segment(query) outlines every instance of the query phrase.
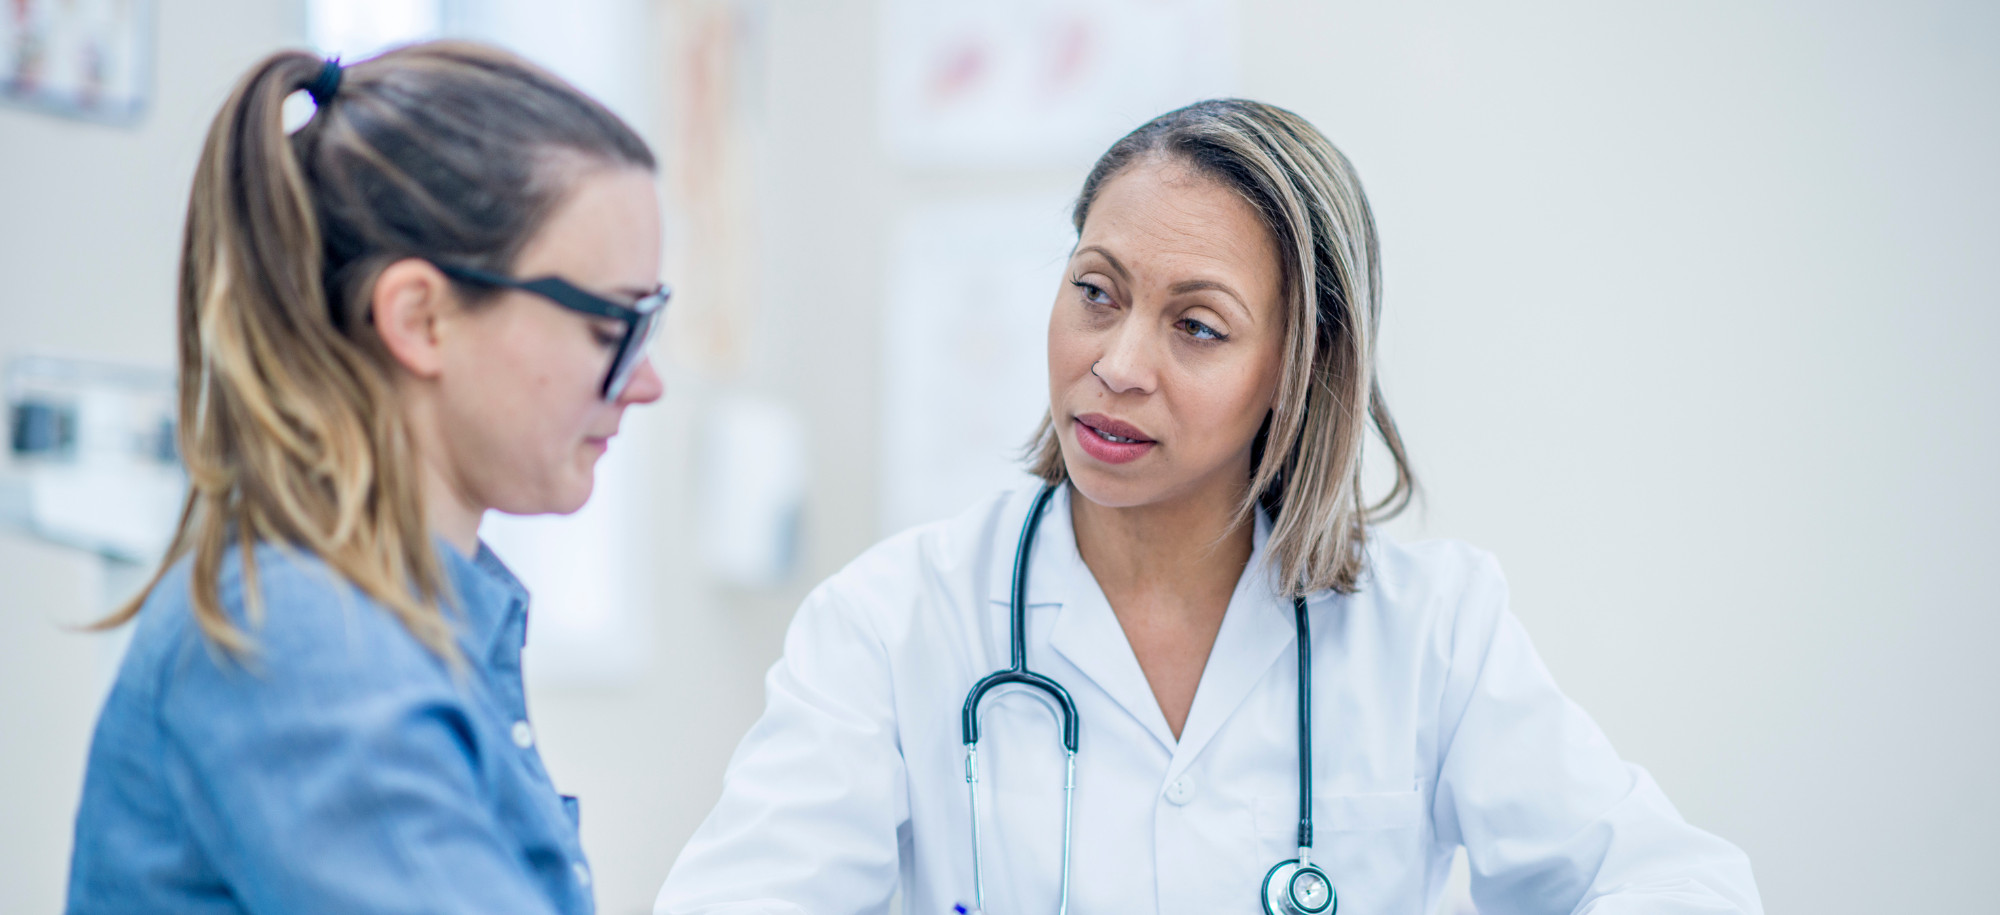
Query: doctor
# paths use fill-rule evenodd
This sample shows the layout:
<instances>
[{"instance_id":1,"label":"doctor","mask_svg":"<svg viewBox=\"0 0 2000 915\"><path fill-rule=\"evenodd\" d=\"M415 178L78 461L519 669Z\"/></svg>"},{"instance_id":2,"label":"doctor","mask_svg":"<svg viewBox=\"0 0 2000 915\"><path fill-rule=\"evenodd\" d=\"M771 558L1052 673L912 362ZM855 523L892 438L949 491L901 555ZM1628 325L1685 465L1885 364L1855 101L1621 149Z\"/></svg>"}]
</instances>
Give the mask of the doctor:
<instances>
[{"instance_id":1,"label":"doctor","mask_svg":"<svg viewBox=\"0 0 2000 915\"><path fill-rule=\"evenodd\" d=\"M1436 905L1455 847L1467 848L1481 913L1762 912L1745 855L1684 821L1643 768L1621 761L1589 717L1558 690L1508 606L1506 584L1490 555L1450 542L1396 545L1367 526L1406 503L1413 486L1402 444L1373 377L1380 288L1375 228L1358 180L1341 154L1296 114L1253 102L1223 99L1164 114L1113 145L1088 176L1073 214L1079 236L1048 326L1050 409L1031 459L1049 488L999 495L956 518L891 537L819 587L802 606L767 682L768 708L733 757L721 801L681 854L658 899L656 913L882 913L900 886L906 914L943 915L960 902L996 913L1426 913ZM1371 424L1397 467L1391 496L1370 508L1360 494L1362 439Z\"/></svg>"}]
</instances>

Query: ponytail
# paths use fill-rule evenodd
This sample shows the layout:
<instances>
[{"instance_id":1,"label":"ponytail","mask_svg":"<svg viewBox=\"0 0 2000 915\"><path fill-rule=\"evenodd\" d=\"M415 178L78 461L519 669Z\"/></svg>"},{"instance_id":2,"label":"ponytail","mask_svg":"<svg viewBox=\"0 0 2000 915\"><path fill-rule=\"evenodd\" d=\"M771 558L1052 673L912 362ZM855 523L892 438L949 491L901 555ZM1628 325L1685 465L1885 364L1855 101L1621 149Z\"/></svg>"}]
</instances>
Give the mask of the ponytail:
<instances>
[{"instance_id":1,"label":"ponytail","mask_svg":"<svg viewBox=\"0 0 2000 915\"><path fill-rule=\"evenodd\" d=\"M240 655L254 646L222 608L220 574L228 550L240 551L245 619L254 627L264 616L253 554L259 542L309 552L397 617L419 642L454 664L459 657L439 604L450 591L423 513L412 440L397 393L393 362L367 318L375 278L385 266L405 257L438 257L503 270L552 208L568 177L550 174L551 150L651 169L654 161L639 138L601 106L517 57L477 45L440 42L397 50L343 71L303 51L274 53L244 75L210 128L195 175L185 230L178 297L179 444L189 477L189 494L162 567L141 594L95 626L111 628L132 619L170 566L192 556L191 601L196 622L211 642ZM301 89L314 96L319 111L290 137L283 128L283 102Z\"/></svg>"}]
</instances>

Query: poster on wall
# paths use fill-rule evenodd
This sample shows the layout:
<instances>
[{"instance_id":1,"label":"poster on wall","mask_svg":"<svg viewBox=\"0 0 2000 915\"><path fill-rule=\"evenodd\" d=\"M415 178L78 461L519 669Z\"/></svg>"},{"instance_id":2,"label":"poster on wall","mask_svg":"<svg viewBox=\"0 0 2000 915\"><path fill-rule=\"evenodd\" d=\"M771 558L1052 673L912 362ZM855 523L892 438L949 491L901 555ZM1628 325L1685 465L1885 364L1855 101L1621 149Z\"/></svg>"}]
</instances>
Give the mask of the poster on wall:
<instances>
[{"instance_id":1,"label":"poster on wall","mask_svg":"<svg viewBox=\"0 0 2000 915\"><path fill-rule=\"evenodd\" d=\"M879 521L883 535L956 514L1003 490L1036 485L1023 466L1022 451L1048 409L1047 328L1075 234L1068 222L1070 199L1063 195L963 201L928 205L907 213L897 224L890 246L881 356L881 464Z\"/></svg>"},{"instance_id":2,"label":"poster on wall","mask_svg":"<svg viewBox=\"0 0 2000 915\"><path fill-rule=\"evenodd\" d=\"M1196 100L1233 94L1236 78L1236 12L1234 0L1023 0L999 4L983 0L884 0L881 6L880 109L882 139L889 153L904 164L932 168L1084 166L1119 136L1156 115Z\"/></svg>"},{"instance_id":3,"label":"poster on wall","mask_svg":"<svg viewBox=\"0 0 2000 915\"><path fill-rule=\"evenodd\" d=\"M0 100L7 104L78 118L118 124L135 123L144 112L150 91L153 1L149 0L0 0Z\"/></svg>"},{"instance_id":4,"label":"poster on wall","mask_svg":"<svg viewBox=\"0 0 2000 915\"><path fill-rule=\"evenodd\" d=\"M669 183L668 274L675 277L675 300L665 336L676 363L718 380L735 380L749 370L760 306L761 201L766 123L763 103L769 55L771 5L763 0L686 0L674 4L669 24L675 30L676 46L668 58L673 70L675 120L671 130L673 173Z\"/></svg>"}]
</instances>

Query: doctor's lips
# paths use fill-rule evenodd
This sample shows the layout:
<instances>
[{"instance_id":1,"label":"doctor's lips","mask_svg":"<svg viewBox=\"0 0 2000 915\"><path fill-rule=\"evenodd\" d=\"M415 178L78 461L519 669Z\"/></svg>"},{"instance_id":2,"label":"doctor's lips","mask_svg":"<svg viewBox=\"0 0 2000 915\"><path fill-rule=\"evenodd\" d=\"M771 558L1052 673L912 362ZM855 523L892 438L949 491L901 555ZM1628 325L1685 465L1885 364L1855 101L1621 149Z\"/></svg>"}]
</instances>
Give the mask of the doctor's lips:
<instances>
[{"instance_id":1,"label":"doctor's lips","mask_svg":"<svg viewBox=\"0 0 2000 915\"><path fill-rule=\"evenodd\" d=\"M1156 443L1135 426L1100 414L1090 413L1075 418L1075 436L1080 447L1093 458L1106 463L1121 464L1135 460L1149 451Z\"/></svg>"}]
</instances>

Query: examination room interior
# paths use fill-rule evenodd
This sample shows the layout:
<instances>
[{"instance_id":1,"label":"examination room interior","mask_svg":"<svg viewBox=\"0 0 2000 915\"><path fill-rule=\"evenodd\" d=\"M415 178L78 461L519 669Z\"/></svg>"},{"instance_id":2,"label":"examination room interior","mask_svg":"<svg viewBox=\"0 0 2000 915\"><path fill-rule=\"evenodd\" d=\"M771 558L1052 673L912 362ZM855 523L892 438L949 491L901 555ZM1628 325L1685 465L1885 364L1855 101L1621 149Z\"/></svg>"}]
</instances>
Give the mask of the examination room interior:
<instances>
[{"instance_id":1,"label":"examination room interior","mask_svg":"<svg viewBox=\"0 0 2000 915\"><path fill-rule=\"evenodd\" d=\"M1425 490L1420 507L1386 526L1392 536L1461 538L1499 556L1517 613L1563 689L1597 719L1622 755L1647 767L1689 820L1743 847L1771 912L1981 912L2000 907L1984 871L2000 853L2000 588L2000 5L1959 0L1649 4L1171 0L976 4L889 0L131 0L117 4L31 0L0 15L116 9L124 23L119 105L14 92L0 107L0 360L11 408L57 388L158 411L173 356L175 269L190 177L207 123L247 65L284 46L355 55L411 38L458 34L511 46L594 93L639 128L661 155L671 313L655 352L668 395L631 415L600 472L599 497L578 517L494 520L489 539L539 594L526 664L541 750L559 789L577 795L601 913L646 913L677 852L715 800L730 751L754 718L789 616L810 588L882 537L1026 480L1011 461L1045 403L1042 341L1068 236L1064 209L1097 150L1153 114L1206 95L1241 95L1296 109L1345 150L1365 182L1384 241L1383 379ZM0 912L60 910L86 748L122 637L77 631L137 585L176 482L159 455L65 469L24 451L17 432L0 480ZM1458 888L1442 910L1472 911Z\"/></svg>"}]
</instances>

